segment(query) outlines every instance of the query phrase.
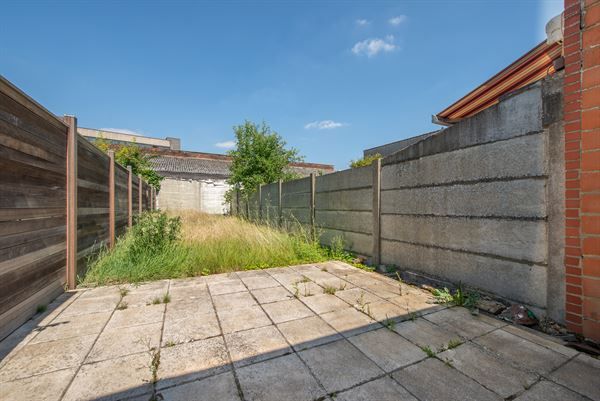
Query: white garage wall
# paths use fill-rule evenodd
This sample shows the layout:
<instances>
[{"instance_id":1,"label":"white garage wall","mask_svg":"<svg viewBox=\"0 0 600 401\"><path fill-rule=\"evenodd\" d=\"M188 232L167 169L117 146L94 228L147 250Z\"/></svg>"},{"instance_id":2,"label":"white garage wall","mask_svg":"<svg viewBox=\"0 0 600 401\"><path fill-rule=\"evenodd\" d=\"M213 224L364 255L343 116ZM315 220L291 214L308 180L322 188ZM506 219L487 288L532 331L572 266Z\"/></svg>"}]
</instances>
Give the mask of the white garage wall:
<instances>
[{"instance_id":1,"label":"white garage wall","mask_svg":"<svg viewBox=\"0 0 600 401\"><path fill-rule=\"evenodd\" d=\"M229 187L227 183L223 179L209 180L193 180L187 179L165 178L161 183L161 188L157 196L157 206L164 210L193 210L213 214L223 214L227 212L228 208L224 203L224 196Z\"/></svg>"}]
</instances>

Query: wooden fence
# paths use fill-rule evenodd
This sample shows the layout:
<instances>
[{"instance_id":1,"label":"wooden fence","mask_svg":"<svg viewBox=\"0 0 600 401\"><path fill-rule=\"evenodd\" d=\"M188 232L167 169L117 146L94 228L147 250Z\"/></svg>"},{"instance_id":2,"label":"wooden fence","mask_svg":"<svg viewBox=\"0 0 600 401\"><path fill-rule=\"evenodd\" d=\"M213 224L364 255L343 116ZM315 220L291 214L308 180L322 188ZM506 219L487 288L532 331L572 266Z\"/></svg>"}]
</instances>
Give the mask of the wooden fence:
<instances>
[{"instance_id":1,"label":"wooden fence","mask_svg":"<svg viewBox=\"0 0 600 401\"><path fill-rule=\"evenodd\" d=\"M40 305L45 305L67 288L75 288L78 277L85 274L87 260L102 247L113 245L115 237L124 233L133 222L133 216L153 207L155 193L149 185L127 169L115 163L113 155L106 155L77 133L77 120L72 115L59 119L0 75L0 340L30 317Z\"/></svg>"}]
</instances>

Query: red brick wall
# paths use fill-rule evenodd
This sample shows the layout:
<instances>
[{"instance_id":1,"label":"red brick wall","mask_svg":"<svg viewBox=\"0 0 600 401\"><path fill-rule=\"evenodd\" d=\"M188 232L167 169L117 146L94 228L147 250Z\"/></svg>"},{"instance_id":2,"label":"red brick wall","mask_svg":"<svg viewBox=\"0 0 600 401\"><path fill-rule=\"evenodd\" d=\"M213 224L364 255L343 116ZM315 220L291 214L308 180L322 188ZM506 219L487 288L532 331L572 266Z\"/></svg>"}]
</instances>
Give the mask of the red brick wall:
<instances>
[{"instance_id":1,"label":"red brick wall","mask_svg":"<svg viewBox=\"0 0 600 401\"><path fill-rule=\"evenodd\" d=\"M600 0L565 0L564 50L565 64L564 97L565 161L566 187L565 194L566 210L565 254L566 282L566 320L568 329L600 342Z\"/></svg>"}]
</instances>

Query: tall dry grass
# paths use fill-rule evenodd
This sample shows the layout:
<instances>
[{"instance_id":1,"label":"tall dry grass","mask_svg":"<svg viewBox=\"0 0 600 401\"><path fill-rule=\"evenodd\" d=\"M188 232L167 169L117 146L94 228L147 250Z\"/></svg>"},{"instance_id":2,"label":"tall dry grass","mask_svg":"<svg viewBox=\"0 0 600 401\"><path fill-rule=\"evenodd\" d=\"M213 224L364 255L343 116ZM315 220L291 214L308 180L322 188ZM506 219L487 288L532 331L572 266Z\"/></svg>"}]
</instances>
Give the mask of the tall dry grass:
<instances>
[{"instance_id":1,"label":"tall dry grass","mask_svg":"<svg viewBox=\"0 0 600 401\"><path fill-rule=\"evenodd\" d=\"M181 218L181 233L178 240L168 243L156 250L154 246L139 246L141 236L148 232L147 228L133 229L117 242L117 246L111 251L106 250L92 262L86 277L81 280L84 285L91 285L141 281L211 274L239 270L256 269L322 261L333 258L343 258L348 255L338 249L332 250L321 247L311 234L300 228L290 233L265 225L260 225L234 217L213 215L195 212L181 212L176 214L170 213L170 218ZM155 216L151 222L145 222L152 232L162 232L151 225L164 220ZM149 238L148 243L156 242Z\"/></svg>"}]
</instances>

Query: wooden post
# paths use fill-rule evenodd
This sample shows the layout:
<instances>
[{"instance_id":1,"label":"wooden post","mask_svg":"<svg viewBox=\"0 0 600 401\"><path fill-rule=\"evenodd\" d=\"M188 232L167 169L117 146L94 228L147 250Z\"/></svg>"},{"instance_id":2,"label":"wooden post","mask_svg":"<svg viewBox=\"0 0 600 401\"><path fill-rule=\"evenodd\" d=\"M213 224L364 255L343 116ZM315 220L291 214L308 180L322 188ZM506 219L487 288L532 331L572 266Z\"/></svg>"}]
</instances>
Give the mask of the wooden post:
<instances>
[{"instance_id":1,"label":"wooden post","mask_svg":"<svg viewBox=\"0 0 600 401\"><path fill-rule=\"evenodd\" d=\"M77 119L73 116L64 116L63 122L68 125L67 144L67 178L66 187L67 195L66 216L67 220L66 235L66 281L68 289L75 289L77 276L77 255L78 251L77 246L77 220L78 206L77 201L78 197L77 192L78 181L77 160L77 140L78 136L77 129Z\"/></svg>"},{"instance_id":2,"label":"wooden post","mask_svg":"<svg viewBox=\"0 0 600 401\"><path fill-rule=\"evenodd\" d=\"M109 248L113 248L115 244L115 211L116 213L115 206L115 156L114 151L110 150L108 151L109 161L109 181L108 185L109 189L109 238L108 242Z\"/></svg>"},{"instance_id":3,"label":"wooden post","mask_svg":"<svg viewBox=\"0 0 600 401\"><path fill-rule=\"evenodd\" d=\"M381 170L381 159L377 159L372 163L373 171L373 180L372 184L373 196L372 214L373 222L372 235L373 239L372 262L374 266L379 266L380 262L381 252L380 237L381 233L380 228L380 215L381 217L380 209L381 201L380 203Z\"/></svg>"},{"instance_id":4,"label":"wooden post","mask_svg":"<svg viewBox=\"0 0 600 401\"><path fill-rule=\"evenodd\" d=\"M316 234L315 219L315 199L316 181L316 177L314 173L311 173L310 176L310 207L309 205L310 216L311 234L314 238Z\"/></svg>"},{"instance_id":5,"label":"wooden post","mask_svg":"<svg viewBox=\"0 0 600 401\"><path fill-rule=\"evenodd\" d=\"M282 194L282 185L283 181L281 179L279 180L278 181L278 221L279 227L283 227L283 215Z\"/></svg>"},{"instance_id":6,"label":"wooden post","mask_svg":"<svg viewBox=\"0 0 600 401\"><path fill-rule=\"evenodd\" d=\"M257 196L258 202L258 221L261 222L262 222L262 184L259 184L258 187L258 192Z\"/></svg>"},{"instance_id":7,"label":"wooden post","mask_svg":"<svg viewBox=\"0 0 600 401\"><path fill-rule=\"evenodd\" d=\"M132 213L133 209L133 200L132 198L133 194L132 189L133 189L132 184L132 168L131 166L127 166L128 176L128 227L131 228L133 223Z\"/></svg>"},{"instance_id":8,"label":"wooden post","mask_svg":"<svg viewBox=\"0 0 600 401\"><path fill-rule=\"evenodd\" d=\"M138 185L138 216L142 216L141 215L143 211L143 182L141 174L139 174L138 177L139 182Z\"/></svg>"}]
</instances>

